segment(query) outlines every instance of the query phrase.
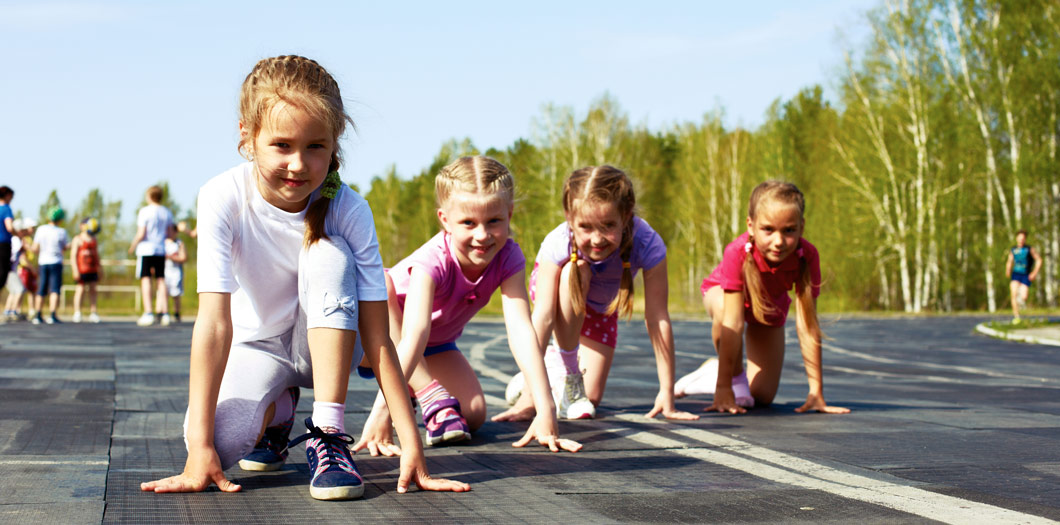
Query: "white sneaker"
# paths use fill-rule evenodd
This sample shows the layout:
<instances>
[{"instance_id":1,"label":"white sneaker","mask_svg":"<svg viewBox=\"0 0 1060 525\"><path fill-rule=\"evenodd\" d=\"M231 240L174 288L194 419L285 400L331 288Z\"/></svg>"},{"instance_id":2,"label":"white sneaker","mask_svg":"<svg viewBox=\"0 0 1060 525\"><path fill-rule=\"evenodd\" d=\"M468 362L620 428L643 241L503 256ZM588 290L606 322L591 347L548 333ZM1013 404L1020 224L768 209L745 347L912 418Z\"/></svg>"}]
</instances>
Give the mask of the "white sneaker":
<instances>
[{"instance_id":1,"label":"white sneaker","mask_svg":"<svg viewBox=\"0 0 1060 525\"><path fill-rule=\"evenodd\" d=\"M73 315L72 318L72 322L75 323L81 323L82 321L82 315L80 311L76 311Z\"/></svg>"},{"instance_id":2,"label":"white sneaker","mask_svg":"<svg viewBox=\"0 0 1060 525\"><path fill-rule=\"evenodd\" d=\"M155 324L155 318L154 314L150 313L144 313L137 321L137 325L142 326L150 326Z\"/></svg>"},{"instance_id":3,"label":"white sneaker","mask_svg":"<svg viewBox=\"0 0 1060 525\"><path fill-rule=\"evenodd\" d=\"M546 368L557 412L557 417L561 419L591 419L595 417L595 407L585 394L583 375L580 371L568 374L559 352L555 347L550 345L546 350L545 359Z\"/></svg>"},{"instance_id":4,"label":"white sneaker","mask_svg":"<svg viewBox=\"0 0 1060 525\"><path fill-rule=\"evenodd\" d=\"M710 358L694 371L682 377L676 382L674 387L675 397L680 398L690 395L709 394L714 394L717 380L719 360L715 358Z\"/></svg>"},{"instance_id":5,"label":"white sneaker","mask_svg":"<svg viewBox=\"0 0 1060 525\"><path fill-rule=\"evenodd\" d=\"M168 313L162 315L160 321L160 325L163 326L169 326L171 323L171 318L169 314Z\"/></svg>"},{"instance_id":6,"label":"white sneaker","mask_svg":"<svg viewBox=\"0 0 1060 525\"><path fill-rule=\"evenodd\" d=\"M97 324L101 322L101 320L98 314L94 312L91 312L88 317L88 321L91 323L97 323Z\"/></svg>"},{"instance_id":7,"label":"white sneaker","mask_svg":"<svg viewBox=\"0 0 1060 525\"><path fill-rule=\"evenodd\" d=\"M505 401L511 406L515 405L521 396L525 383L525 377L521 371L510 379L507 385L505 392Z\"/></svg>"}]
</instances>

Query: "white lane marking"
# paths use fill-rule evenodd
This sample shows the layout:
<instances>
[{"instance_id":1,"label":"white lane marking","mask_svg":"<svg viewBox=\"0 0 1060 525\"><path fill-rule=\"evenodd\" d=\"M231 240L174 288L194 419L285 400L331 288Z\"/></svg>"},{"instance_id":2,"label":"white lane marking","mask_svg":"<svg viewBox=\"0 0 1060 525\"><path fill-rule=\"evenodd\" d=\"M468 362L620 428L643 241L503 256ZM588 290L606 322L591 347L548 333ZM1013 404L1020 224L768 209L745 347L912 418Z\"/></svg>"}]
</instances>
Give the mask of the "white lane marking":
<instances>
[{"instance_id":1,"label":"white lane marking","mask_svg":"<svg viewBox=\"0 0 1060 525\"><path fill-rule=\"evenodd\" d=\"M635 441L697 459L714 463L775 482L826 492L850 499L867 502L919 516L948 523L990 522L995 523L1055 523L1049 519L920 489L897 478L893 481L878 478L893 477L878 473L875 478L831 467L700 429L675 428L670 431L716 448L687 448L687 444L652 433L624 428L614 428L608 432L618 432ZM472 364L481 373L506 383L510 376L487 365L484 360L484 349L506 338L499 336L472 347ZM615 419L644 423L649 420L635 414L615 414ZM504 401L493 396L487 396L487 403L504 406Z\"/></svg>"},{"instance_id":2,"label":"white lane marking","mask_svg":"<svg viewBox=\"0 0 1060 525\"><path fill-rule=\"evenodd\" d=\"M34 460L16 459L12 460L4 459L0 459L0 465L8 466L9 465L13 466L48 465L74 465L78 466L91 465L105 466L110 463L105 460L70 460L66 461L60 460Z\"/></svg>"},{"instance_id":3,"label":"white lane marking","mask_svg":"<svg viewBox=\"0 0 1060 525\"><path fill-rule=\"evenodd\" d=\"M920 361L913 362L906 360L902 360L873 355L840 347L825 342L822 346L826 349L840 354L880 363L900 365L908 365L912 364L917 367L949 371L956 371L969 374L1008 379L1029 380L1044 383L1054 382L1050 379L1041 377L1009 374L982 368L955 365L931 363Z\"/></svg>"},{"instance_id":4,"label":"white lane marking","mask_svg":"<svg viewBox=\"0 0 1060 525\"><path fill-rule=\"evenodd\" d=\"M880 478L891 476L876 473L871 477L848 471L841 470L700 429L682 428L671 432L718 448L686 448L688 444L647 432L638 432L625 436L643 444L670 449L674 453L714 463L775 482L826 492L846 498L878 505L919 516L948 523L988 522L993 523L1055 523L1045 518L921 489L895 478L895 482ZM619 415L620 420L636 416Z\"/></svg>"},{"instance_id":5,"label":"white lane marking","mask_svg":"<svg viewBox=\"0 0 1060 525\"><path fill-rule=\"evenodd\" d=\"M510 380L511 376L499 370L493 368L485 364L485 350L494 345L507 340L507 334L495 336L487 341L474 344L470 350L470 357L469 361L473 368L478 370L483 375L497 380L505 384Z\"/></svg>"}]
</instances>

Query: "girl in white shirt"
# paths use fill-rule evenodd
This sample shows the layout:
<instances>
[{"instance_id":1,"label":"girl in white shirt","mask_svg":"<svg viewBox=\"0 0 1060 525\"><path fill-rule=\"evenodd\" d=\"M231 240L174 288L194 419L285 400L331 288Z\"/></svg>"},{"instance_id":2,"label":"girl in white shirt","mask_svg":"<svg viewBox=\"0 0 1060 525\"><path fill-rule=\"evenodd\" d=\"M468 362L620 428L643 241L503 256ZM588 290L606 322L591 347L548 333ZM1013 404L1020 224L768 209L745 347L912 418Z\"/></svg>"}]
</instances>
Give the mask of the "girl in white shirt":
<instances>
[{"instance_id":1,"label":"girl in white shirt","mask_svg":"<svg viewBox=\"0 0 1060 525\"><path fill-rule=\"evenodd\" d=\"M343 416L350 369L364 357L372 367L390 407L404 449L397 489L405 493L410 481L427 490L467 491L466 483L430 478L401 369L388 332L387 294L371 212L365 200L343 184L337 173L341 160L338 140L350 119L344 111L338 85L324 68L306 57L282 56L261 60L244 81L240 99L240 150L250 161L209 180L198 192L198 277L199 309L192 337L189 406L184 426L188 457L183 474L142 484L142 490L160 492L202 491L213 483L225 492L241 490L222 473L238 461L246 470L275 470L284 464L300 386L314 388L313 416L305 421L309 432L289 444L305 441L311 473L310 494L316 499L351 499L363 495L363 483L346 446L354 440L344 432Z\"/></svg>"}]
</instances>

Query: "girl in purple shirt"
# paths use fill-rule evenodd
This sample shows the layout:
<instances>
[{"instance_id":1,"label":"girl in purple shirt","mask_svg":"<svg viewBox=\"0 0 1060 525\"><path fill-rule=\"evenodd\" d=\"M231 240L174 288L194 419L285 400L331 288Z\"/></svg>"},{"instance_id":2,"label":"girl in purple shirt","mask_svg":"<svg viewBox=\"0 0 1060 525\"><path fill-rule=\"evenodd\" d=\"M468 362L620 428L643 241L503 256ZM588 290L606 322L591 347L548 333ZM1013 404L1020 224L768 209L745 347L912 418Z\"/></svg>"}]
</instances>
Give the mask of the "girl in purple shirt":
<instances>
[{"instance_id":1,"label":"girl in purple shirt","mask_svg":"<svg viewBox=\"0 0 1060 525\"><path fill-rule=\"evenodd\" d=\"M582 447L575 441L560 439L541 352L533 332L525 282L525 259L518 245L510 237L510 222L513 210L514 182L507 168L492 158L482 156L461 158L442 169L436 178L437 214L444 230L387 272L391 331L405 375L420 405L429 446L465 440L484 423L486 415L485 397L473 369L454 343L468 321L487 303L497 287L501 289L505 321L512 353L536 393L541 394L538 411L527 433L514 445L522 447L535 438L555 452L562 448L574 452ZM355 449L368 448L371 454L397 455L401 451L393 442L389 413L383 397L379 396ZM494 417L494 421L522 419L511 410Z\"/></svg>"},{"instance_id":2,"label":"girl in purple shirt","mask_svg":"<svg viewBox=\"0 0 1060 525\"><path fill-rule=\"evenodd\" d=\"M816 411L828 413L848 413L849 409L826 405L824 401L821 358L821 333L816 312L816 302L821 282L819 257L816 248L803 238L805 204L803 195L795 185L778 181L768 181L758 185L751 193L746 232L725 248L722 262L701 285L704 304L712 319L712 336L719 359L711 359L698 369L676 382L676 395L714 393L713 403L706 410L733 414L745 412L745 408L771 404L779 386L785 346L784 326L791 301L788 293L794 285L797 298L797 331L810 389L805 403L796 412ZM742 352L745 336L748 365L744 371Z\"/></svg>"},{"instance_id":3,"label":"girl in purple shirt","mask_svg":"<svg viewBox=\"0 0 1060 525\"><path fill-rule=\"evenodd\" d=\"M547 347L545 361L560 417L570 419L592 418L604 392L617 341L617 319L620 312L627 316L632 314L633 277L639 270L644 269L645 320L655 352L660 388L648 417L662 413L666 418L692 420L699 416L676 410L674 403L674 345L667 304L666 244L644 220L634 215L635 199L631 179L619 169L606 165L579 169L569 176L564 187L564 206L566 221L545 237L530 282L535 302L533 321L539 344L544 347L554 332L556 345ZM506 398L519 410L530 410L538 392L523 392L521 377L515 376L506 391Z\"/></svg>"}]
</instances>

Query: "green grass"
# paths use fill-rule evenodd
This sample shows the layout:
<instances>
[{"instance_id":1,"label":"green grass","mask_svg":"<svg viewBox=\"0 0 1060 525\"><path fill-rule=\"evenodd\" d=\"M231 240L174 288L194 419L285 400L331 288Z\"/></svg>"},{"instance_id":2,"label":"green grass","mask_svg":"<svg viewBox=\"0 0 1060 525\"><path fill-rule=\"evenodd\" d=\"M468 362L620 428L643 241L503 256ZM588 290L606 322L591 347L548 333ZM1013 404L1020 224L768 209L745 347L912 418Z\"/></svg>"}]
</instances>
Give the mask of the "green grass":
<instances>
[{"instance_id":1,"label":"green grass","mask_svg":"<svg viewBox=\"0 0 1060 525\"><path fill-rule=\"evenodd\" d=\"M1047 317L1023 317L1019 323L1015 323L1011 320L1005 321L991 321L987 323L987 326L992 329L1005 332L1015 330L1031 328L1036 328L1048 326L1060 326L1060 322Z\"/></svg>"}]
</instances>

